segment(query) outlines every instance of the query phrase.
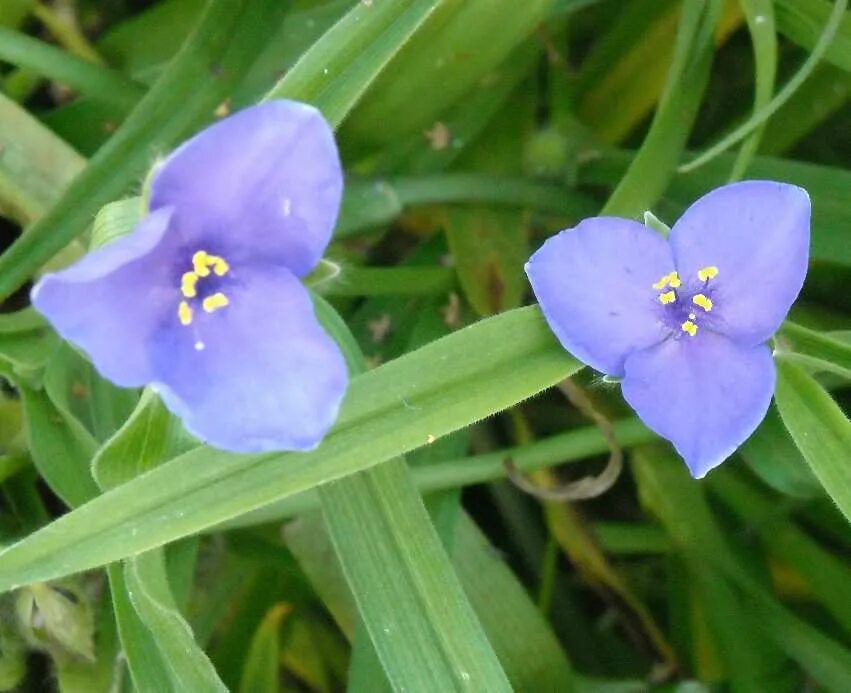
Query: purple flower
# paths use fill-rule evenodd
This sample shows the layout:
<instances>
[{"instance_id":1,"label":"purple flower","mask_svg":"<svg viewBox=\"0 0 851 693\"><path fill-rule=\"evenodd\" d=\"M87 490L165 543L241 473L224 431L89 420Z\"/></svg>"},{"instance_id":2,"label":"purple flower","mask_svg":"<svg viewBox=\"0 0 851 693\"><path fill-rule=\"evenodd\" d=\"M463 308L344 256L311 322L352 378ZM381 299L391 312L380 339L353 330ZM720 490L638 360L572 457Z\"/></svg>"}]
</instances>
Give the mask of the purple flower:
<instances>
[{"instance_id":1,"label":"purple flower","mask_svg":"<svg viewBox=\"0 0 851 693\"><path fill-rule=\"evenodd\" d=\"M689 208L671 230L668 240L641 224L626 219L602 217L588 219L548 240L532 257L525 268L546 319L564 348L593 368L622 380L623 395L650 429L671 441L697 479L727 458L749 436L764 417L774 389L775 372L771 351L766 342L780 325L803 284L808 262L810 203L806 190L790 185L765 181L750 181L723 186L705 195Z\"/></svg>"},{"instance_id":2,"label":"purple flower","mask_svg":"<svg viewBox=\"0 0 851 693\"><path fill-rule=\"evenodd\" d=\"M151 185L150 212L129 235L91 253L66 270L45 276L32 291L32 301L63 336L86 351L101 374L122 387L151 384L192 433L215 446L236 451L305 450L316 446L335 420L349 377L339 348L317 323L310 297L300 281L318 263L330 239L342 195L342 169L331 129L316 109L297 102L273 101L242 111L207 128L172 153L157 171Z\"/></svg>"}]
</instances>

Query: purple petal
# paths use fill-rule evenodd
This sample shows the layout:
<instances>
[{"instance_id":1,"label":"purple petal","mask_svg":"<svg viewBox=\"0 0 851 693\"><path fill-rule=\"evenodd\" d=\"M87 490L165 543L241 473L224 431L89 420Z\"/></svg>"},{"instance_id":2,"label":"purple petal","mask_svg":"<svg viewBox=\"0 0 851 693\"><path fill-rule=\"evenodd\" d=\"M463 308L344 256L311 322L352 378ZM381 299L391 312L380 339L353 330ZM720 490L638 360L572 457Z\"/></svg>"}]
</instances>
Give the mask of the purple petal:
<instances>
[{"instance_id":1,"label":"purple petal","mask_svg":"<svg viewBox=\"0 0 851 693\"><path fill-rule=\"evenodd\" d=\"M147 347L151 336L159 330L165 310L173 298L168 290L168 271L174 237L168 233L172 212L171 208L161 208L141 221L132 233L87 255L67 269L44 276L33 289L31 297L33 306L48 319L62 336L87 352L96 367L104 376L120 386L131 387L143 385L152 378L152 370Z\"/></svg>"},{"instance_id":2,"label":"purple petal","mask_svg":"<svg viewBox=\"0 0 851 693\"><path fill-rule=\"evenodd\" d=\"M810 231L810 201L806 190L792 185L766 181L749 181L723 186L703 196L688 209L672 229L670 241L680 276L684 282L696 281L699 269L709 266L718 267L718 276L708 282L716 316L714 328L743 343L752 345L764 342L775 333L801 289L807 269Z\"/></svg>"},{"instance_id":3,"label":"purple petal","mask_svg":"<svg viewBox=\"0 0 851 693\"><path fill-rule=\"evenodd\" d=\"M275 450L308 450L316 446L333 424L347 385L348 371L338 347L317 322L310 297L294 275L284 268L248 266L223 289L230 304L210 314L198 309L191 325L181 326L175 318L152 345L156 385L164 401L194 435L218 447L240 452Z\"/></svg>"},{"instance_id":4,"label":"purple petal","mask_svg":"<svg viewBox=\"0 0 851 693\"><path fill-rule=\"evenodd\" d=\"M623 375L624 361L628 354L661 341L666 333L659 319L658 291L652 285L674 269L669 246L662 237L639 223L619 218L598 217L585 220L575 227L551 238L528 260L526 271L548 323L566 350L598 371L617 376Z\"/></svg>"},{"instance_id":5,"label":"purple petal","mask_svg":"<svg viewBox=\"0 0 851 693\"><path fill-rule=\"evenodd\" d=\"M151 209L173 205L188 244L227 257L229 262L264 260L287 267L298 277L304 276L317 264L330 240L341 200L343 179L337 148L329 125L315 108L298 102L278 100L245 109L213 125L186 142L169 156L155 175L151 191Z\"/></svg>"},{"instance_id":6,"label":"purple petal","mask_svg":"<svg viewBox=\"0 0 851 693\"><path fill-rule=\"evenodd\" d=\"M695 336L672 339L632 355L626 361L626 376L622 384L624 397L648 427L671 442L683 458L695 478L700 478L727 458L748 438L765 416L775 386L775 369L769 348L765 345L742 346L721 335L706 331Z\"/></svg>"}]
</instances>

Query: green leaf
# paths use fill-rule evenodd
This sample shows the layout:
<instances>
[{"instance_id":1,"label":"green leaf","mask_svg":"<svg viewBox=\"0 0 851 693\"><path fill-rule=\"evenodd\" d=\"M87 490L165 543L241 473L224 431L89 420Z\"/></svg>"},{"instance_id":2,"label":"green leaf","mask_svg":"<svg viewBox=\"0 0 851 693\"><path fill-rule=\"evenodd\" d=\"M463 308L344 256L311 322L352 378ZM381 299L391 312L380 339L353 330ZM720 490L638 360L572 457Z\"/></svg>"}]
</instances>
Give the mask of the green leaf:
<instances>
[{"instance_id":1,"label":"green leaf","mask_svg":"<svg viewBox=\"0 0 851 693\"><path fill-rule=\"evenodd\" d=\"M392 3L358 3L319 39L310 48L267 95L265 99L288 98L309 102L317 106L334 126L338 126L392 58L440 5L446 4L446 0L397 0Z\"/></svg>"},{"instance_id":2,"label":"green leaf","mask_svg":"<svg viewBox=\"0 0 851 693\"><path fill-rule=\"evenodd\" d=\"M4 154L0 159L0 213L13 219L23 226L40 218L60 196L77 174L84 168L85 160L68 145L12 100L0 92L0 150Z\"/></svg>"},{"instance_id":3,"label":"green leaf","mask_svg":"<svg viewBox=\"0 0 851 693\"><path fill-rule=\"evenodd\" d=\"M816 680L832 690L846 690L851 684L851 653L833 640L783 607L765 587L737 562L715 523L698 483L690 478L679 460L670 453L654 449L653 454L634 455L634 466L642 502L657 515L690 564L692 576L704 590L712 590L709 617L714 619L722 644L734 641L743 632L749 633L748 648L723 648L722 653L734 667L729 673L742 681L746 691L753 684L759 691L778 682L779 666L768 657L763 644L756 650L753 635L758 632L770 639L807 670ZM743 594L737 599L726 587L721 575L733 582ZM749 607L746 611L742 605L745 596Z\"/></svg>"},{"instance_id":4,"label":"green leaf","mask_svg":"<svg viewBox=\"0 0 851 693\"><path fill-rule=\"evenodd\" d=\"M0 590L101 565L193 533L273 501L375 465L495 413L554 384L578 370L581 365L562 350L550 332L536 306L512 311L480 322L353 379L335 429L314 452L294 454L234 455L206 448L191 451L103 495L0 554Z\"/></svg>"},{"instance_id":5,"label":"green leaf","mask_svg":"<svg viewBox=\"0 0 851 693\"><path fill-rule=\"evenodd\" d=\"M676 30L680 4L669 0L640 0L623 3L624 7L607 25L604 32L593 44L581 67L577 83L578 117L606 142L618 142L651 112L663 88L673 52L672 37ZM619 104L619 108L610 108L615 101Z\"/></svg>"},{"instance_id":6,"label":"green leaf","mask_svg":"<svg viewBox=\"0 0 851 693\"><path fill-rule=\"evenodd\" d=\"M367 476L362 475L319 488L324 514L351 588L382 664L394 688L412 690L510 690L507 680L453 574L444 567L448 563L424 507L409 479L404 462L400 460L376 466Z\"/></svg>"},{"instance_id":7,"label":"green leaf","mask_svg":"<svg viewBox=\"0 0 851 693\"><path fill-rule=\"evenodd\" d=\"M477 206L467 208L447 209L446 214L446 231L450 249L455 260L460 282L470 303L479 315L491 315L520 304L527 289L527 281L522 267L529 255L527 236L521 212L498 210Z\"/></svg>"},{"instance_id":8,"label":"green leaf","mask_svg":"<svg viewBox=\"0 0 851 693\"><path fill-rule=\"evenodd\" d=\"M143 213L143 203L141 197L133 197L109 203L100 209L95 218L91 235L90 248L94 250L130 233L142 217Z\"/></svg>"},{"instance_id":9,"label":"green leaf","mask_svg":"<svg viewBox=\"0 0 851 693\"><path fill-rule=\"evenodd\" d=\"M460 581L514 689L520 691L573 691L573 675L570 664L549 626L521 584L472 520L463 511L456 522L452 546L452 561ZM318 534L319 527L315 517L305 516L287 525L285 532L288 543L336 620L350 637L355 636L355 650L360 646L354 630L355 609L338 564L331 556L327 540ZM362 690L371 691L369 679L358 683Z\"/></svg>"},{"instance_id":10,"label":"green leaf","mask_svg":"<svg viewBox=\"0 0 851 693\"><path fill-rule=\"evenodd\" d=\"M744 11L753 46L755 70L754 114L764 107L771 101L777 69L778 52L773 0L739 0ZM742 177L756 152L762 137L764 126L758 128L749 136L740 149L730 176L730 180L736 180Z\"/></svg>"},{"instance_id":11,"label":"green leaf","mask_svg":"<svg viewBox=\"0 0 851 693\"><path fill-rule=\"evenodd\" d=\"M833 372L846 378L851 378L851 344L822 333L804 327L787 320L783 324L777 339L777 354L780 358L797 362L802 365L825 371Z\"/></svg>"},{"instance_id":12,"label":"green leaf","mask_svg":"<svg viewBox=\"0 0 851 693\"><path fill-rule=\"evenodd\" d=\"M64 410L56 407L43 391L34 389L19 382L19 391L23 400L28 447L36 468L53 491L70 507L78 507L98 495L98 489L89 471L89 463L97 447L95 440L82 424Z\"/></svg>"},{"instance_id":13,"label":"green leaf","mask_svg":"<svg viewBox=\"0 0 851 693\"><path fill-rule=\"evenodd\" d=\"M143 554L127 562L124 571L128 593L138 615L154 636L155 641L172 676L174 687L181 691L227 691L210 661L195 641L191 629L178 611L169 585L162 551L158 549Z\"/></svg>"},{"instance_id":14,"label":"green leaf","mask_svg":"<svg viewBox=\"0 0 851 693\"><path fill-rule=\"evenodd\" d=\"M505 676L464 595L413 482L403 457L319 487L318 494L328 530L375 650L392 685L398 689L510 690ZM340 345L353 373L362 372L366 366L363 354L345 323L331 307L319 300L316 311L324 327Z\"/></svg>"},{"instance_id":15,"label":"green leaf","mask_svg":"<svg viewBox=\"0 0 851 693\"><path fill-rule=\"evenodd\" d=\"M185 430L179 420L169 413L157 395L150 390L145 390L135 409L122 426L98 451L91 463L92 474L102 488L107 489L117 486L144 473L177 455L199 445Z\"/></svg>"},{"instance_id":16,"label":"green leaf","mask_svg":"<svg viewBox=\"0 0 851 693\"><path fill-rule=\"evenodd\" d=\"M795 365L781 361L778 365L778 380L775 396L779 412L794 441L824 488L846 517L851 522L851 466L847 463L851 452L851 424L837 404L815 380Z\"/></svg>"},{"instance_id":17,"label":"green leaf","mask_svg":"<svg viewBox=\"0 0 851 693\"><path fill-rule=\"evenodd\" d=\"M0 27L0 59L18 66L32 69L36 73L51 80L59 82L80 92L111 104L122 109L130 109L142 96L145 90L142 86L105 67L80 58L60 49L19 32Z\"/></svg>"},{"instance_id":18,"label":"green leaf","mask_svg":"<svg viewBox=\"0 0 851 693\"><path fill-rule=\"evenodd\" d=\"M518 580L468 515L462 513L457 524L452 556L459 578L512 684L517 691L571 691L575 685L570 663L549 625Z\"/></svg>"},{"instance_id":19,"label":"green leaf","mask_svg":"<svg viewBox=\"0 0 851 693\"><path fill-rule=\"evenodd\" d=\"M725 469L713 474L709 480L710 488L715 494L718 501L729 507L747 523L747 527L755 529L770 553L802 576L808 585L814 597L823 604L831 615L847 632L851 634L851 604L845 594L846 587L851 581L851 570L841 558L828 549L821 546L802 529L784 512L780 512L776 498L772 497Z\"/></svg>"},{"instance_id":20,"label":"green leaf","mask_svg":"<svg viewBox=\"0 0 851 693\"><path fill-rule=\"evenodd\" d=\"M813 50L831 13L831 4L825 0L777 0L776 7L778 28L784 35L804 48L809 52ZM828 61L850 73L851 71L851 17L847 13L841 20L838 31L829 45L824 57Z\"/></svg>"},{"instance_id":21,"label":"green leaf","mask_svg":"<svg viewBox=\"0 0 851 693\"><path fill-rule=\"evenodd\" d=\"M280 630L283 620L289 613L291 609L287 604L279 603L270 609L253 635L250 647L245 662L239 688L240 693L277 693L280 689Z\"/></svg>"},{"instance_id":22,"label":"green leaf","mask_svg":"<svg viewBox=\"0 0 851 693\"><path fill-rule=\"evenodd\" d=\"M577 219L594 214L597 202L585 194L550 183L511 176L463 172L453 172L439 175L405 176L367 180L355 178L348 181L340 217L335 232L335 238L341 238L371 229L394 220L409 206L443 203L463 202L515 207Z\"/></svg>"},{"instance_id":23,"label":"green leaf","mask_svg":"<svg viewBox=\"0 0 851 693\"><path fill-rule=\"evenodd\" d=\"M433 11L425 24L402 48L370 88L367 94L347 120L342 137L373 147L429 129L445 109L465 96L481 78L491 71L531 34L537 24L544 19L551 5L551 0L528 0L520 4L513 0L466 0L462 2L442 0L432 1ZM374 3L370 10L379 10L379 3Z\"/></svg>"},{"instance_id":24,"label":"green leaf","mask_svg":"<svg viewBox=\"0 0 851 693\"><path fill-rule=\"evenodd\" d=\"M805 498L822 495L822 488L799 452L782 422L776 407L772 403L765 418L754 433L739 449L739 453L751 469L768 485L784 494Z\"/></svg>"},{"instance_id":25,"label":"green leaf","mask_svg":"<svg viewBox=\"0 0 851 693\"><path fill-rule=\"evenodd\" d=\"M55 406L68 417L81 423L96 441L103 441L113 434L126 420L138 400L138 390L118 387L101 377L90 362L85 359L67 343L62 343L52 356L45 370L43 381L44 390Z\"/></svg>"},{"instance_id":26,"label":"green leaf","mask_svg":"<svg viewBox=\"0 0 851 693\"><path fill-rule=\"evenodd\" d=\"M111 564L107 569L114 610L121 643L135 687L140 691L155 691L164 693L177 692L181 689L174 688L170 673L166 666L158 646L151 633L141 620L129 598L127 585L123 568L118 564Z\"/></svg>"},{"instance_id":27,"label":"green leaf","mask_svg":"<svg viewBox=\"0 0 851 693\"><path fill-rule=\"evenodd\" d=\"M418 487L424 493L458 488L505 478L506 474L505 459L511 459L518 470L529 472L538 469L582 460L607 452L608 446L597 425L578 428L524 445L471 456L454 457L433 461L414 467L412 471ZM319 507L315 492L309 491L269 505L225 524L226 528L276 521L294 516ZM636 419L625 419L614 423L615 434L620 446L627 448L657 440L656 436Z\"/></svg>"},{"instance_id":28,"label":"green leaf","mask_svg":"<svg viewBox=\"0 0 851 693\"><path fill-rule=\"evenodd\" d=\"M0 314L0 369L12 379L19 377L29 381L35 381L49 359L55 352L60 342L55 332L51 329L40 315L31 308L28 308L14 313Z\"/></svg>"},{"instance_id":29,"label":"green leaf","mask_svg":"<svg viewBox=\"0 0 851 693\"><path fill-rule=\"evenodd\" d=\"M684 3L672 61L661 98L649 130L640 148L601 212L605 214L636 218L654 205L666 188L683 152L708 81L714 45L713 38L723 7L723 2L716 0L689 0Z\"/></svg>"}]
</instances>

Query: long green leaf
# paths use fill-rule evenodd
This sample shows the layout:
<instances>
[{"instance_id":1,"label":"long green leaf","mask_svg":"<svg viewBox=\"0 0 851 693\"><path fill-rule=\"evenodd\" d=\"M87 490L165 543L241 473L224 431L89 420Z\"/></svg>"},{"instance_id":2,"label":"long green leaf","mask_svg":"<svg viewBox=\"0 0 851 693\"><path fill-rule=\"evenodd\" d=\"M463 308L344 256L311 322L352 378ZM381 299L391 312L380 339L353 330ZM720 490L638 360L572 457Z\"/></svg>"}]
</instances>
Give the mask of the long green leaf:
<instances>
[{"instance_id":1,"label":"long green leaf","mask_svg":"<svg viewBox=\"0 0 851 693\"><path fill-rule=\"evenodd\" d=\"M755 62L755 78L754 113L766 106L771 99L777 70L778 54L774 9L772 0L739 0L746 18L751 38ZM737 180L743 176L758 148L764 128L760 127L755 130L742 145L739 151L732 171L729 180Z\"/></svg>"},{"instance_id":2,"label":"long green leaf","mask_svg":"<svg viewBox=\"0 0 851 693\"><path fill-rule=\"evenodd\" d=\"M134 558L125 564L125 577L128 593L138 615L154 637L157 647L170 671L176 690L185 691L227 691L210 661L196 643L192 631L177 609L166 574L163 551L156 549Z\"/></svg>"},{"instance_id":3,"label":"long green leaf","mask_svg":"<svg viewBox=\"0 0 851 693\"><path fill-rule=\"evenodd\" d=\"M817 382L798 367L790 363L779 362L778 367L778 379L775 397L780 414L793 439L820 482L845 516L851 521L851 434L851 424L837 404Z\"/></svg>"},{"instance_id":4,"label":"long green leaf","mask_svg":"<svg viewBox=\"0 0 851 693\"><path fill-rule=\"evenodd\" d=\"M291 98L309 102L317 106L334 126L339 125L373 81L393 57L439 6L447 0L397 0L389 3L358 3L317 41L267 95L266 99Z\"/></svg>"},{"instance_id":5,"label":"long green leaf","mask_svg":"<svg viewBox=\"0 0 851 693\"><path fill-rule=\"evenodd\" d=\"M481 322L353 379L335 431L314 452L293 454L235 455L204 448L187 453L103 495L59 519L43 530L0 553L0 590L97 566L159 546L279 499L375 465L488 416L549 387L579 369L580 364L564 352L553 337L536 306L515 310Z\"/></svg>"},{"instance_id":6,"label":"long green leaf","mask_svg":"<svg viewBox=\"0 0 851 693\"><path fill-rule=\"evenodd\" d=\"M88 95L116 106L122 109L129 109L144 95L144 87L106 68L75 56L53 46L19 32L0 27L0 59L22 67L30 68L42 76L55 80Z\"/></svg>"},{"instance_id":7,"label":"long green leaf","mask_svg":"<svg viewBox=\"0 0 851 693\"><path fill-rule=\"evenodd\" d=\"M85 160L72 148L11 99L0 92L0 146L4 155L0 158L0 213L13 219L23 225L29 224L43 215L58 198L74 177L84 168Z\"/></svg>"},{"instance_id":8,"label":"long green leaf","mask_svg":"<svg viewBox=\"0 0 851 693\"><path fill-rule=\"evenodd\" d=\"M323 509L337 551L382 664L395 690L512 690L453 573L444 568L449 565L402 459L378 466L362 475L320 487ZM328 512L331 505L337 512Z\"/></svg>"},{"instance_id":9,"label":"long green leaf","mask_svg":"<svg viewBox=\"0 0 851 693\"><path fill-rule=\"evenodd\" d=\"M689 0L684 3L672 62L661 99L647 135L626 172L620 180L603 209L602 214L636 217L656 203L670 181L684 148L708 81L714 45L714 32L724 5L717 0Z\"/></svg>"}]
</instances>

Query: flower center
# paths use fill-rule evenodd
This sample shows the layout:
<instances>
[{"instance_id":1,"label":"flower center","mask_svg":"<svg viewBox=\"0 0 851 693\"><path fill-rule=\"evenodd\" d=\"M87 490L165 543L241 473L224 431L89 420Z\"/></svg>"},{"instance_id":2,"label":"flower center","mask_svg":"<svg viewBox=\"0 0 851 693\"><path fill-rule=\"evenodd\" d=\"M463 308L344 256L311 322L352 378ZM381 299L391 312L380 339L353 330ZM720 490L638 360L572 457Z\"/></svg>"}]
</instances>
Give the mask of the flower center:
<instances>
[{"instance_id":1,"label":"flower center","mask_svg":"<svg viewBox=\"0 0 851 693\"><path fill-rule=\"evenodd\" d=\"M678 324L681 331L692 337L696 336L699 328L697 307L704 313L708 313L713 310L714 303L708 294L710 290L710 281L717 276L719 271L716 266L707 266L697 271L698 286L683 287L683 283L676 270L662 277L652 287L660 292L657 298L660 303L666 307L667 316L674 324Z\"/></svg>"},{"instance_id":2,"label":"flower center","mask_svg":"<svg viewBox=\"0 0 851 693\"><path fill-rule=\"evenodd\" d=\"M199 297L199 284L203 284L202 279L214 275L218 277L224 277L230 270L230 266L224 258L210 254L203 250L197 250L192 257L192 270L183 273L180 282L180 290L183 297L178 306L177 313L180 323L185 326L191 325L194 317L194 309L190 300ZM212 313L229 305L229 300L223 292L217 291L207 295L201 299L201 307L204 312Z\"/></svg>"}]
</instances>

